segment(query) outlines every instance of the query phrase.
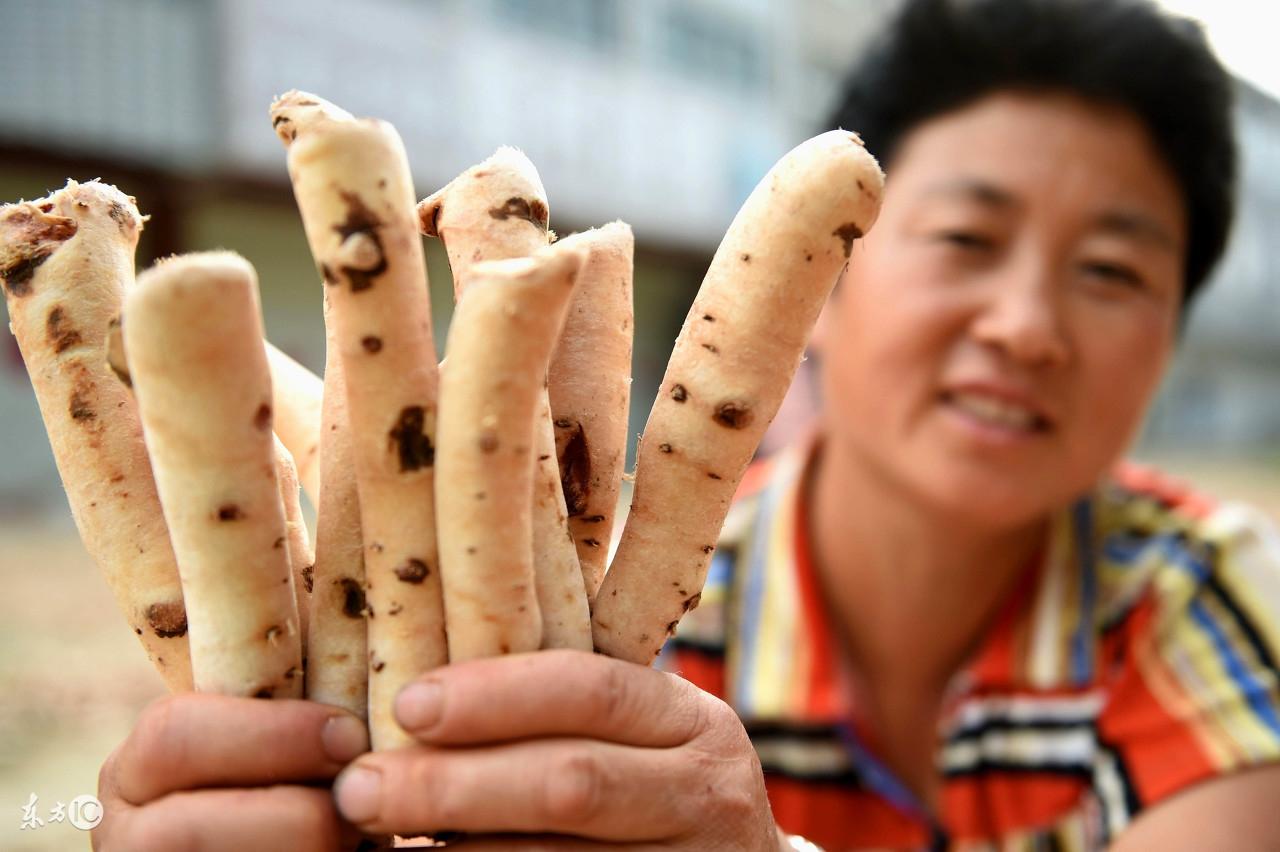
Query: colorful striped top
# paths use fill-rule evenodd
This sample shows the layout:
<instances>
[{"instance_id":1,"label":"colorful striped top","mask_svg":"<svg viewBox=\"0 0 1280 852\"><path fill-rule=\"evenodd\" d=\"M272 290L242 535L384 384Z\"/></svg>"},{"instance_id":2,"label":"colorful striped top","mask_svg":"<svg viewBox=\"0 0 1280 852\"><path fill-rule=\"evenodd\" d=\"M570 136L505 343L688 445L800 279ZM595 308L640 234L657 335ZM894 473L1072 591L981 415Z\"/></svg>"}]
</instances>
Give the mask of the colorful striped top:
<instances>
[{"instance_id":1,"label":"colorful striped top","mask_svg":"<svg viewBox=\"0 0 1280 852\"><path fill-rule=\"evenodd\" d=\"M751 468L729 515L698 608L686 616L658 662L727 701L743 719L765 770L771 804L780 827L830 849L1100 850L1141 810L1202 779L1280 757L1280 532L1266 515L1242 505L1210 503L1147 471L1125 465L1112 480L1056 517L1048 546L947 693L938 733L937 763L944 782L936 816L928 813L875 755L856 723L848 682L808 558L801 482L807 452L793 448Z\"/></svg>"}]
</instances>

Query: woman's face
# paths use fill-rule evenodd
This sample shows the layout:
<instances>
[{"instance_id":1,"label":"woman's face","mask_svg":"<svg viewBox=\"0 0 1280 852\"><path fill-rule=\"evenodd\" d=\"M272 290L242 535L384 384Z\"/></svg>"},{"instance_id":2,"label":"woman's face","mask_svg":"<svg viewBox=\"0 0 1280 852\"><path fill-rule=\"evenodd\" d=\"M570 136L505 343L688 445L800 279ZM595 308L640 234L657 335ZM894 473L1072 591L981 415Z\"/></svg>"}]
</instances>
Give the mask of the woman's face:
<instances>
[{"instance_id":1,"label":"woman's face","mask_svg":"<svg viewBox=\"0 0 1280 852\"><path fill-rule=\"evenodd\" d=\"M1186 240L1185 211L1179 190L1138 121L1125 112L1063 95L1001 93L924 123L904 139L891 166L880 220L859 244L814 336L823 374L825 435L864 472L946 514L994 526L1025 523L1085 492L1122 453L1138 425L1163 372L1176 332Z\"/></svg>"}]
</instances>

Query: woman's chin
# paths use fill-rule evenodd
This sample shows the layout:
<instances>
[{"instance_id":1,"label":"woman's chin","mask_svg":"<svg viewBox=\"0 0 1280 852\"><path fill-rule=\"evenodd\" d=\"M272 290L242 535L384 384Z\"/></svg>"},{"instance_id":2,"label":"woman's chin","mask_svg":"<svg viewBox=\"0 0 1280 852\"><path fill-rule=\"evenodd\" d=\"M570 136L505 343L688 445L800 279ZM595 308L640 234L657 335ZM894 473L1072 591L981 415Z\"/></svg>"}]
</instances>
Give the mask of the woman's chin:
<instances>
[{"instance_id":1,"label":"woman's chin","mask_svg":"<svg viewBox=\"0 0 1280 852\"><path fill-rule=\"evenodd\" d=\"M938 517L974 527L994 531L1014 529L1041 520L1069 504L1072 498L1064 494L1060 495L1043 486L1044 479L1028 476L1014 476L1002 473L976 474L969 472L939 472L923 477L918 489L925 503Z\"/></svg>"}]
</instances>

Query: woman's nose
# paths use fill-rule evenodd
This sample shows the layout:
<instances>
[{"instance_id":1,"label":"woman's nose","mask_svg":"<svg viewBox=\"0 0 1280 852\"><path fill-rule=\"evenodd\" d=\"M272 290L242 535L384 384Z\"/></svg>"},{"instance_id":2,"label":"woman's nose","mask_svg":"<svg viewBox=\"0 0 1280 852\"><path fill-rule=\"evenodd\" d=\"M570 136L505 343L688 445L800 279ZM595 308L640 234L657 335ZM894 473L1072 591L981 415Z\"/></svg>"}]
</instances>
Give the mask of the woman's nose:
<instances>
[{"instance_id":1,"label":"woman's nose","mask_svg":"<svg viewBox=\"0 0 1280 852\"><path fill-rule=\"evenodd\" d=\"M1063 305L1054 285L1052 271L1037 263L1024 261L1009 264L990 280L986 295L972 326L972 335L982 344L1000 350L1011 359L1027 367L1038 368L1061 366L1069 361L1070 347L1064 323Z\"/></svg>"}]
</instances>

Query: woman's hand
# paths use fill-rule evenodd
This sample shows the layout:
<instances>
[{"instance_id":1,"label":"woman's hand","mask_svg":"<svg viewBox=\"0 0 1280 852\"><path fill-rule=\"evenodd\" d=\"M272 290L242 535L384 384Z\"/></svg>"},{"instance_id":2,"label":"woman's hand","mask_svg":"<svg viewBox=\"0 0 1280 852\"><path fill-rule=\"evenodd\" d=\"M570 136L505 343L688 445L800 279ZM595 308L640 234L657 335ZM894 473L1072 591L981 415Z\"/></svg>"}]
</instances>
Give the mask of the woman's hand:
<instances>
[{"instance_id":1,"label":"woman's hand","mask_svg":"<svg viewBox=\"0 0 1280 852\"><path fill-rule=\"evenodd\" d=\"M99 777L99 796L104 806L104 819L93 834L93 849L107 852L193 849L246 851L291 849L324 850L354 849L360 835L337 815L328 784L348 762L369 748L365 724L340 709L305 701L234 698L212 695L183 694L161 698L149 706L125 742L106 760Z\"/></svg>"},{"instance_id":2,"label":"woman's hand","mask_svg":"<svg viewBox=\"0 0 1280 852\"><path fill-rule=\"evenodd\" d=\"M679 678L625 662L575 651L546 652L472 661L435 670L404 689L396 700L397 719L420 743L406 749L364 755L342 773L335 787L341 814L366 831L411 836L457 830L465 833L464 849L583 849L630 844L651 848L777 850L778 842L757 757L739 720L728 706Z\"/></svg>"}]
</instances>

